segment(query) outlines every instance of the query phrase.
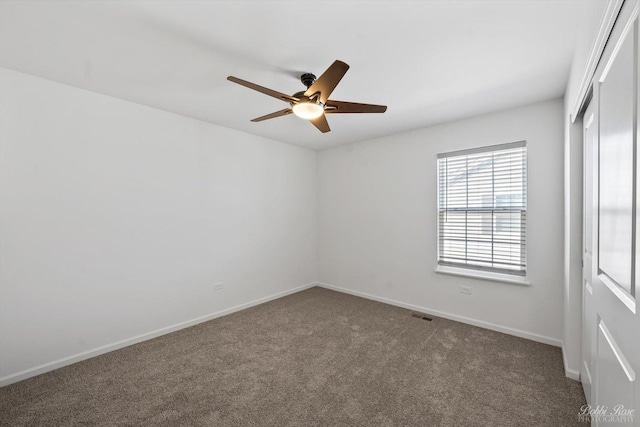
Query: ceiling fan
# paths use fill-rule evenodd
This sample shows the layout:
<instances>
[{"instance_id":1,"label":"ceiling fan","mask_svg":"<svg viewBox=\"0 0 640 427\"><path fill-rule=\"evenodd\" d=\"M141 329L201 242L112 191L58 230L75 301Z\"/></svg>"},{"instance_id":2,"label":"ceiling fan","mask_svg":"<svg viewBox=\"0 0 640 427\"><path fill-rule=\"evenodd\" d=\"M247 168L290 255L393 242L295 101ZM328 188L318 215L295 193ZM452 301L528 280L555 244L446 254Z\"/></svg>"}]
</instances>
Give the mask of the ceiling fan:
<instances>
[{"instance_id":1,"label":"ceiling fan","mask_svg":"<svg viewBox=\"0 0 640 427\"><path fill-rule=\"evenodd\" d=\"M301 74L301 82L307 87L307 91L300 91L290 96L229 75L226 79L241 85L289 103L291 107L253 119L252 122L258 122L287 115L293 113L300 118L308 120L323 133L329 132L330 130L325 114L354 113L384 113L388 107L381 105L366 104L329 100L328 98L349 68L349 65L337 59L319 78L310 73Z\"/></svg>"}]
</instances>

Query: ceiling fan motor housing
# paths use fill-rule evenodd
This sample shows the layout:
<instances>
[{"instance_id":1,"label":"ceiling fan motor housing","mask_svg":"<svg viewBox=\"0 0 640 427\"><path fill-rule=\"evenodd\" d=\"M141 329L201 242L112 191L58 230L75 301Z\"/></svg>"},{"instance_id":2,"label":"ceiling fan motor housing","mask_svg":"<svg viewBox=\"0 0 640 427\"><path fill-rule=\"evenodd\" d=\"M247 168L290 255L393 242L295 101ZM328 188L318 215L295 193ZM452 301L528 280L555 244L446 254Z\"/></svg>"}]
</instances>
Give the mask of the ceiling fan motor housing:
<instances>
[{"instance_id":1,"label":"ceiling fan motor housing","mask_svg":"<svg viewBox=\"0 0 640 427\"><path fill-rule=\"evenodd\" d=\"M305 73L301 75L301 82L308 88L316 81L316 77L314 74L310 73Z\"/></svg>"}]
</instances>

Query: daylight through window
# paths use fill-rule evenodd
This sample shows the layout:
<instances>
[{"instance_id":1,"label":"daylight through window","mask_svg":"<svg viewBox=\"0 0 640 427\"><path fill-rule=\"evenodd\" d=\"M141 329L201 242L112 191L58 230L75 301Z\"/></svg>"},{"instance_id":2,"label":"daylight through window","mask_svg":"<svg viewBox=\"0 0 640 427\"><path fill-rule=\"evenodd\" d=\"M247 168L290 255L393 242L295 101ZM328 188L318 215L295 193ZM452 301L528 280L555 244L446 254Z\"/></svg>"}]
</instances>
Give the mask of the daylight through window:
<instances>
[{"instance_id":1,"label":"daylight through window","mask_svg":"<svg viewBox=\"0 0 640 427\"><path fill-rule=\"evenodd\" d=\"M439 189L438 210L438 265L459 267L525 276L526 270L526 219L527 199L526 195L527 153L526 141L467 150L438 154L438 185Z\"/></svg>"}]
</instances>

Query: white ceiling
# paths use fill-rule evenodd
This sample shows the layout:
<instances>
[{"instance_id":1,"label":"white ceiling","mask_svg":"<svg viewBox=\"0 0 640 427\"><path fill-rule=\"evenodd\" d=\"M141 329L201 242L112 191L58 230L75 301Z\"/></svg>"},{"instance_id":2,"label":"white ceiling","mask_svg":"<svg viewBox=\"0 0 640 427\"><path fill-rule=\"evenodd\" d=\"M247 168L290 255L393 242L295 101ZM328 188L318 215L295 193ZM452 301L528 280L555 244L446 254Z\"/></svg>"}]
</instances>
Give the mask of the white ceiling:
<instances>
[{"instance_id":1,"label":"white ceiling","mask_svg":"<svg viewBox=\"0 0 640 427\"><path fill-rule=\"evenodd\" d=\"M562 96L568 77L583 0L439 1L86 1L4 1L0 2L0 66L299 146L321 149L396 133L518 105ZM319 75L337 58L352 66L330 98L345 101L389 105L386 114L328 115L331 132L323 134L306 122L292 115L251 124L250 119L287 107L285 103L225 80L229 74L289 94L305 89L298 76L305 71Z\"/></svg>"}]
</instances>

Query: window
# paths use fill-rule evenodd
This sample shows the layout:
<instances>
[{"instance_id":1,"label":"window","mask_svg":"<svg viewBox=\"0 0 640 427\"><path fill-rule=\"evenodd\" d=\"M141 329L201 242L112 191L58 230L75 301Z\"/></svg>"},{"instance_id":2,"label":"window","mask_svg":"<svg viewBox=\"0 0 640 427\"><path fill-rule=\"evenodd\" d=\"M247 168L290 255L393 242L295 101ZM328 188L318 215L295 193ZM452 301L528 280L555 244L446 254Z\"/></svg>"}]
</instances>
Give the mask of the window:
<instances>
[{"instance_id":1,"label":"window","mask_svg":"<svg viewBox=\"0 0 640 427\"><path fill-rule=\"evenodd\" d=\"M526 192L527 154L526 141L438 154L438 185L439 189L438 210L438 265L525 276L526 270Z\"/></svg>"}]
</instances>

